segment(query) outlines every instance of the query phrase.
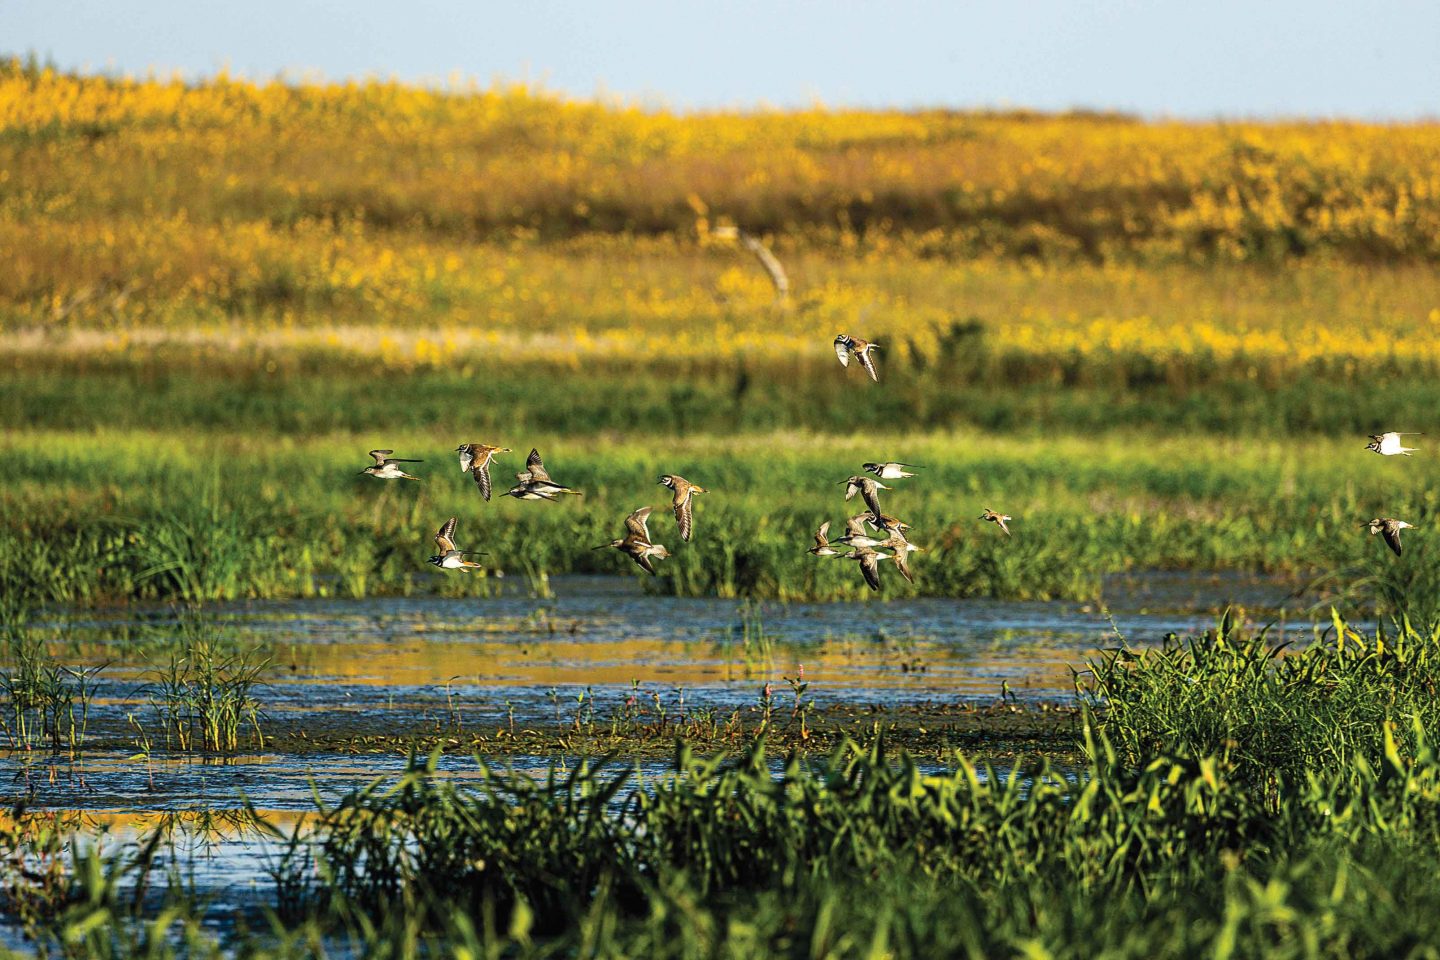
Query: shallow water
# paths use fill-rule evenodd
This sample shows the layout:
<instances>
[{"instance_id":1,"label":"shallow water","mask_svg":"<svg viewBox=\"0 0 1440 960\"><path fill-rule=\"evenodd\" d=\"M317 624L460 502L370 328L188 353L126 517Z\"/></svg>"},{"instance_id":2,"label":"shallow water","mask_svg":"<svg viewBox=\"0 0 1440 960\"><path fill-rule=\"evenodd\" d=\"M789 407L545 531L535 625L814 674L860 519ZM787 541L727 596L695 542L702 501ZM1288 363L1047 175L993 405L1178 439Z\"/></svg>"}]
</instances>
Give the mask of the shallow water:
<instances>
[{"instance_id":1,"label":"shallow water","mask_svg":"<svg viewBox=\"0 0 1440 960\"><path fill-rule=\"evenodd\" d=\"M783 678L804 675L816 707L965 701L993 704L1004 684L1021 699L1062 702L1073 695L1073 667L1120 637L1138 645L1212 626L1225 603L1271 612L1293 602L1287 585L1233 576L1152 574L1109 581L1109 612L1080 604L924 599L846 604L784 604L650 596L631 578L556 578L553 598L323 600L234 604L210 608L227 641L270 658L259 697L267 733L435 733L451 727L568 722L579 708L576 696L588 690L601 720L631 697L671 712L753 706L766 682L786 697ZM403 754L249 753L214 762L165 754L149 701L159 654L134 638L179 629L172 610L130 610L63 615L53 623L87 664L103 664L89 731L96 746L76 758L0 756L0 801L79 817L79 828L126 843L161 824L175 832L169 857L221 906L265 888L276 849L241 814L248 803L284 824L321 799L332 801L379 778L396 778L408 762ZM465 778L479 770L475 758L446 756L438 762L447 775ZM152 751L136 756L136 729L151 730ZM513 758L505 762L542 773L549 760ZM1293 628L1309 634L1311 621L1302 617Z\"/></svg>"}]
</instances>

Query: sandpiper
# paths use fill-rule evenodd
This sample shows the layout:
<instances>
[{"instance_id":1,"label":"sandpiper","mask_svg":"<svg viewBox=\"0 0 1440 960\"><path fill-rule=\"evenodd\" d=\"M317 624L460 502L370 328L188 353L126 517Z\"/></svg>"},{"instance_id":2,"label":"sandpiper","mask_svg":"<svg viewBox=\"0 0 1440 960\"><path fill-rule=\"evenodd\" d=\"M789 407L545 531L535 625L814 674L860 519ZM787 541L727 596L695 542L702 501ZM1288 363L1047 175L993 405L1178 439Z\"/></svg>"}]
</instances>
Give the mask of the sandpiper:
<instances>
[{"instance_id":1,"label":"sandpiper","mask_svg":"<svg viewBox=\"0 0 1440 960\"><path fill-rule=\"evenodd\" d=\"M845 500L849 501L859 492L874 515L880 516L883 512L880 506L878 495L878 489L890 489L889 487L869 477L859 476L853 476L839 483L846 484Z\"/></svg>"},{"instance_id":2,"label":"sandpiper","mask_svg":"<svg viewBox=\"0 0 1440 960\"><path fill-rule=\"evenodd\" d=\"M558 500L558 494L580 495L580 492L554 482L550 477L537 450L532 448L526 463L526 469L516 474L517 484L505 494L522 500Z\"/></svg>"},{"instance_id":3,"label":"sandpiper","mask_svg":"<svg viewBox=\"0 0 1440 960\"><path fill-rule=\"evenodd\" d=\"M465 443L456 448L462 472L470 472L478 486L482 496L488 502L491 498L492 489L489 471L491 462L496 454L511 452L510 448L499 447L481 443Z\"/></svg>"},{"instance_id":4,"label":"sandpiper","mask_svg":"<svg viewBox=\"0 0 1440 960\"><path fill-rule=\"evenodd\" d=\"M978 519L984 520L996 523L1008 538L1010 534L1005 522L1013 519L1011 516L998 513L987 507Z\"/></svg>"},{"instance_id":5,"label":"sandpiper","mask_svg":"<svg viewBox=\"0 0 1440 960\"><path fill-rule=\"evenodd\" d=\"M836 539L836 543L842 543L852 547L872 547L880 545L886 538L878 538L870 536L866 533L865 524L872 515L867 513L853 516L847 519L845 535Z\"/></svg>"},{"instance_id":6,"label":"sandpiper","mask_svg":"<svg viewBox=\"0 0 1440 960\"><path fill-rule=\"evenodd\" d=\"M834 343L835 352L843 367L848 367L851 356L855 356L874 382L878 382L878 376L870 352L881 347L878 343L868 341L842 333L836 336Z\"/></svg>"},{"instance_id":7,"label":"sandpiper","mask_svg":"<svg viewBox=\"0 0 1440 960\"><path fill-rule=\"evenodd\" d=\"M840 556L840 552L831 547L828 538L828 530L831 522L827 521L820 525L814 536L815 545L806 552L818 557L833 556Z\"/></svg>"},{"instance_id":8,"label":"sandpiper","mask_svg":"<svg viewBox=\"0 0 1440 960\"><path fill-rule=\"evenodd\" d=\"M397 465L403 463L425 462L421 460L394 458L388 458L395 451L386 449L382 450L370 450L368 454L376 463L360 472L381 479L400 479L419 480L420 478L407 474Z\"/></svg>"},{"instance_id":9,"label":"sandpiper","mask_svg":"<svg viewBox=\"0 0 1440 960\"><path fill-rule=\"evenodd\" d=\"M467 569L480 568L482 564L464 559L469 553L458 550L453 541L454 532L457 524L457 518L452 517L445 522L434 537L436 543L440 551L438 555L428 558L429 563L445 569Z\"/></svg>"},{"instance_id":10,"label":"sandpiper","mask_svg":"<svg viewBox=\"0 0 1440 960\"><path fill-rule=\"evenodd\" d=\"M693 522L693 495L697 493L707 493L708 490L677 475L665 475L660 477L658 483L669 487L674 493L672 506L682 540L690 541Z\"/></svg>"},{"instance_id":11,"label":"sandpiper","mask_svg":"<svg viewBox=\"0 0 1440 960\"><path fill-rule=\"evenodd\" d=\"M914 583L914 579L909 565L908 558L909 553L921 551L922 548L911 543L899 532L895 532L878 546L893 550L892 555L888 558L895 562L897 568L907 581Z\"/></svg>"},{"instance_id":12,"label":"sandpiper","mask_svg":"<svg viewBox=\"0 0 1440 960\"><path fill-rule=\"evenodd\" d=\"M867 547L858 547L843 555L844 558L858 561L863 576L872 590L880 590L880 581L878 565L879 561L893 558L889 555L879 553Z\"/></svg>"},{"instance_id":13,"label":"sandpiper","mask_svg":"<svg viewBox=\"0 0 1440 960\"><path fill-rule=\"evenodd\" d=\"M1414 528L1407 522L1393 518L1376 518L1368 521L1368 525L1370 534L1380 533L1389 547L1398 556L1402 554L1401 533L1403 529Z\"/></svg>"},{"instance_id":14,"label":"sandpiper","mask_svg":"<svg viewBox=\"0 0 1440 960\"><path fill-rule=\"evenodd\" d=\"M865 522L875 529L892 533L903 532L912 529L910 525L892 516L884 514L876 515L872 513L865 515Z\"/></svg>"},{"instance_id":15,"label":"sandpiper","mask_svg":"<svg viewBox=\"0 0 1440 960\"><path fill-rule=\"evenodd\" d=\"M917 475L906 470L916 465L900 462L886 462L880 463L868 462L862 465L864 470L875 475L881 479L888 480L911 478Z\"/></svg>"},{"instance_id":16,"label":"sandpiper","mask_svg":"<svg viewBox=\"0 0 1440 960\"><path fill-rule=\"evenodd\" d=\"M650 558L667 559L670 555L665 545L651 543L647 521L652 507L643 507L631 513L625 520L627 532L625 537L611 541L594 549L616 548L630 556L634 562L653 575L656 573Z\"/></svg>"},{"instance_id":17,"label":"sandpiper","mask_svg":"<svg viewBox=\"0 0 1440 960\"><path fill-rule=\"evenodd\" d=\"M1409 457L1417 448L1403 447L1400 437L1421 434L1409 432L1388 432L1380 435L1370 435L1371 442L1367 445L1366 449L1384 456L1404 455Z\"/></svg>"}]
</instances>

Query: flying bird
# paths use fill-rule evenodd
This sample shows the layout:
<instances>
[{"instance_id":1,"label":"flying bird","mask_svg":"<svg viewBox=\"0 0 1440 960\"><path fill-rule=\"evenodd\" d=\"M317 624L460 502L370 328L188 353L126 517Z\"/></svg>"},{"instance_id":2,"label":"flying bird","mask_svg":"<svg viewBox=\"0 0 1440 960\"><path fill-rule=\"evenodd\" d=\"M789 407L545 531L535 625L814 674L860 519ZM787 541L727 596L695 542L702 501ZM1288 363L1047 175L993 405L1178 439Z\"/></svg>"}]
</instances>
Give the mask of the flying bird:
<instances>
[{"instance_id":1,"label":"flying bird","mask_svg":"<svg viewBox=\"0 0 1440 960\"><path fill-rule=\"evenodd\" d=\"M672 506L682 540L688 542L691 537L693 522L693 495L697 493L707 493L708 490L677 475L665 475L660 477L658 483L669 487L674 493Z\"/></svg>"},{"instance_id":2,"label":"flying bird","mask_svg":"<svg viewBox=\"0 0 1440 960\"><path fill-rule=\"evenodd\" d=\"M872 380L878 382L878 375L870 352L881 347L878 343L868 341L842 333L836 336L834 343L835 352L843 367L847 367L852 356L856 358L869 375Z\"/></svg>"},{"instance_id":3,"label":"flying bird","mask_svg":"<svg viewBox=\"0 0 1440 960\"><path fill-rule=\"evenodd\" d=\"M916 474L905 470L916 465L899 462L890 462L876 463L871 462L863 464L863 469L883 480L890 480L916 477Z\"/></svg>"},{"instance_id":4,"label":"flying bird","mask_svg":"<svg viewBox=\"0 0 1440 960\"><path fill-rule=\"evenodd\" d=\"M862 496L864 501L874 515L878 517L883 513L879 503L878 489L891 489L873 478L861 476L853 476L839 482L846 485L845 500L849 501L859 492Z\"/></svg>"},{"instance_id":5,"label":"flying bird","mask_svg":"<svg viewBox=\"0 0 1440 960\"><path fill-rule=\"evenodd\" d=\"M840 552L831 547L828 538L828 531L831 523L827 521L820 525L814 536L815 545L806 552L818 557L831 556L840 556Z\"/></svg>"},{"instance_id":6,"label":"flying bird","mask_svg":"<svg viewBox=\"0 0 1440 960\"><path fill-rule=\"evenodd\" d=\"M1375 518L1362 525L1368 525L1370 534L1380 533L1389 547L1398 556L1402 554L1401 533L1403 529L1413 528L1413 524L1393 518Z\"/></svg>"},{"instance_id":7,"label":"flying bird","mask_svg":"<svg viewBox=\"0 0 1440 960\"><path fill-rule=\"evenodd\" d=\"M997 524L1007 537L1011 535L1005 522L1013 519L1011 516L998 513L988 508L987 507L978 519L989 521Z\"/></svg>"},{"instance_id":8,"label":"flying bird","mask_svg":"<svg viewBox=\"0 0 1440 960\"><path fill-rule=\"evenodd\" d=\"M1422 434L1403 432L1389 432L1379 435L1370 435L1371 442L1365 448L1383 456L1403 455L1410 456L1417 448L1404 447L1400 438L1405 436Z\"/></svg>"},{"instance_id":9,"label":"flying bird","mask_svg":"<svg viewBox=\"0 0 1440 960\"><path fill-rule=\"evenodd\" d=\"M360 472L381 479L400 479L419 480L420 478L407 474L398 464L424 462L423 460L405 459L388 457L395 451L386 449L382 450L369 450L368 454L376 463Z\"/></svg>"},{"instance_id":10,"label":"flying bird","mask_svg":"<svg viewBox=\"0 0 1440 960\"><path fill-rule=\"evenodd\" d=\"M873 547L881 544L885 538L870 537L866 532L865 524L872 515L867 513L854 516L847 519L845 535L836 539L836 543L842 543L852 547Z\"/></svg>"},{"instance_id":11,"label":"flying bird","mask_svg":"<svg viewBox=\"0 0 1440 960\"><path fill-rule=\"evenodd\" d=\"M880 590L880 581L878 565L879 561L886 559L892 559L890 555L878 553L868 547L858 547L843 555L844 558L857 561L866 582L872 590Z\"/></svg>"},{"instance_id":12,"label":"flying bird","mask_svg":"<svg viewBox=\"0 0 1440 960\"><path fill-rule=\"evenodd\" d=\"M520 500L542 500L557 501L560 494L580 495L579 491L557 483L551 479L537 450L532 448L526 463L526 469L516 474L517 484L505 493Z\"/></svg>"},{"instance_id":13,"label":"flying bird","mask_svg":"<svg viewBox=\"0 0 1440 960\"><path fill-rule=\"evenodd\" d=\"M483 499L490 501L492 489L489 469L495 454L511 452L510 448L499 447L481 443L465 443L457 447L461 471L470 473L478 486Z\"/></svg>"},{"instance_id":14,"label":"flying bird","mask_svg":"<svg viewBox=\"0 0 1440 960\"><path fill-rule=\"evenodd\" d=\"M442 526L436 534L434 539L440 551L438 555L428 558L428 562L444 569L467 569L480 568L482 564L464 559L469 553L458 550L453 539L458 518L451 517Z\"/></svg>"},{"instance_id":15,"label":"flying bird","mask_svg":"<svg viewBox=\"0 0 1440 960\"><path fill-rule=\"evenodd\" d=\"M653 508L646 506L633 512L625 519L626 535L594 549L615 548L627 554L633 561L654 576L656 572L651 559L667 559L670 555L665 545L651 543L647 521Z\"/></svg>"}]
</instances>

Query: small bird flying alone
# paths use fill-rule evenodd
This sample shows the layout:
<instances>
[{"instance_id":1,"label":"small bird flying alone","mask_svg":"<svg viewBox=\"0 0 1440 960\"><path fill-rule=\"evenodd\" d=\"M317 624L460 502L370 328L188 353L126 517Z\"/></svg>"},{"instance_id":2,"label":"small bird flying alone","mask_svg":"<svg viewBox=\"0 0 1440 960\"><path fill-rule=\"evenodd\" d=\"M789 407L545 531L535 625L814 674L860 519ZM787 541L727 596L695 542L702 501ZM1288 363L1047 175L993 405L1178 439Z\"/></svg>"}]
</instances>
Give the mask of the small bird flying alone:
<instances>
[{"instance_id":1,"label":"small bird flying alone","mask_svg":"<svg viewBox=\"0 0 1440 960\"><path fill-rule=\"evenodd\" d=\"M653 576L656 572L651 559L667 559L670 555L665 545L652 543L649 535L647 520L653 508L646 506L633 512L625 519L626 536L593 549L615 548L628 555L635 562Z\"/></svg>"},{"instance_id":2,"label":"small bird flying alone","mask_svg":"<svg viewBox=\"0 0 1440 960\"><path fill-rule=\"evenodd\" d=\"M458 518L452 517L445 522L436 534L434 538L440 553L429 558L428 562L444 569L469 569L480 568L482 564L466 560L465 557L472 554L458 550L453 539Z\"/></svg>"},{"instance_id":3,"label":"small bird flying alone","mask_svg":"<svg viewBox=\"0 0 1440 960\"><path fill-rule=\"evenodd\" d=\"M1002 514L987 508L978 519L996 523L1008 538L1010 535L1006 522L1013 519L1011 516Z\"/></svg>"},{"instance_id":4,"label":"small bird flying alone","mask_svg":"<svg viewBox=\"0 0 1440 960\"><path fill-rule=\"evenodd\" d=\"M708 490L677 475L665 475L660 477L658 483L668 487L674 492L672 507L677 522L681 539L688 542L691 538L693 523L693 495L699 493L707 493Z\"/></svg>"},{"instance_id":5,"label":"small bird flying alone","mask_svg":"<svg viewBox=\"0 0 1440 960\"><path fill-rule=\"evenodd\" d=\"M1374 535L1380 533L1388 546L1398 556L1402 554L1401 535L1401 530L1414 527L1407 522L1393 518L1375 518L1362 525L1368 525L1370 534Z\"/></svg>"},{"instance_id":6,"label":"small bird flying alone","mask_svg":"<svg viewBox=\"0 0 1440 960\"><path fill-rule=\"evenodd\" d=\"M864 501L874 515L878 517L883 513L879 502L878 489L890 489L889 487L869 477L859 476L853 476L839 482L846 485L845 500L850 501L857 493L861 494Z\"/></svg>"},{"instance_id":7,"label":"small bird flying alone","mask_svg":"<svg viewBox=\"0 0 1440 960\"><path fill-rule=\"evenodd\" d=\"M537 450L532 448L527 460L526 469L516 474L517 484L505 493L520 500L540 500L557 501L560 494L580 495L580 492L555 482L551 479Z\"/></svg>"},{"instance_id":8,"label":"small bird flying alone","mask_svg":"<svg viewBox=\"0 0 1440 960\"><path fill-rule=\"evenodd\" d=\"M381 479L400 479L419 480L419 478L408 474L397 464L425 462L421 460L388 457L395 451L386 449L370 450L368 454L376 463L360 472Z\"/></svg>"},{"instance_id":9,"label":"small bird flying alone","mask_svg":"<svg viewBox=\"0 0 1440 960\"><path fill-rule=\"evenodd\" d=\"M873 350L881 348L879 344L842 333L836 336L834 343L834 350L843 367L848 367L851 356L855 357L866 371L872 380L878 382L878 375L871 354Z\"/></svg>"},{"instance_id":10,"label":"small bird flying alone","mask_svg":"<svg viewBox=\"0 0 1440 960\"><path fill-rule=\"evenodd\" d=\"M1371 442L1367 445L1366 449L1383 456L1390 456L1399 455L1410 456L1417 448L1404 447L1400 438L1404 436L1421 435L1417 433L1399 432L1389 432L1379 435L1370 435Z\"/></svg>"},{"instance_id":11,"label":"small bird flying alone","mask_svg":"<svg viewBox=\"0 0 1440 960\"><path fill-rule=\"evenodd\" d=\"M491 478L489 472L491 462L496 454L511 452L510 448L499 447L481 443L465 443L456 448L462 472L470 472L477 485L484 500L489 501L492 493Z\"/></svg>"},{"instance_id":12,"label":"small bird flying alone","mask_svg":"<svg viewBox=\"0 0 1440 960\"><path fill-rule=\"evenodd\" d=\"M916 465L899 462L886 462L880 463L868 462L863 465L863 469L883 480L890 480L916 477L916 474L907 471L907 468L911 468Z\"/></svg>"}]
</instances>

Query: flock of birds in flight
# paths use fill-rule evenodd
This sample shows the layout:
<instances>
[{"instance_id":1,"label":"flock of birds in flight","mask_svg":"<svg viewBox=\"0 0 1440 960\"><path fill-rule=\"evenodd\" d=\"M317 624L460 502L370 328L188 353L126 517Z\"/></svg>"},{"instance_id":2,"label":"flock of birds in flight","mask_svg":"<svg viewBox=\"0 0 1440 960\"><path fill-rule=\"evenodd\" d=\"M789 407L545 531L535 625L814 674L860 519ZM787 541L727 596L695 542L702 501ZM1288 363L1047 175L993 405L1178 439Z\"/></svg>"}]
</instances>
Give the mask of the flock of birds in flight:
<instances>
[{"instance_id":1,"label":"flock of birds in flight","mask_svg":"<svg viewBox=\"0 0 1440 960\"><path fill-rule=\"evenodd\" d=\"M856 561L867 585L874 591L880 589L880 562L891 561L906 581L915 582L908 556L923 549L908 540L909 524L883 512L878 491L893 489L882 482L915 478L915 465L897 461L863 463L864 474L843 479L846 503L859 495L867 509L846 519L844 536L829 540L830 521L820 524L808 553L818 557L836 557ZM671 556L665 545L654 542L647 523L654 508L645 505L629 514L624 521L625 535L593 549L618 549L651 575L656 573L654 562ZM580 491L552 480L537 449L532 449L513 486L504 493L519 500L556 502L564 495L580 495ZM486 502L492 496L491 463L497 455L511 452L511 448L481 443L462 443L456 450L462 472L471 474ZM694 524L694 495L708 492L705 488L673 473L658 478L673 494L671 505L681 540L690 541ZM458 549L455 540L457 517L450 517L433 537L440 552L427 561L444 570L478 569L483 565L466 558L477 554ZM873 354L880 344L842 333L834 339L834 350L843 368L855 359L873 381L879 382ZM392 457L393 449L368 451L375 463L361 472L379 479L419 480L400 465L424 461ZM1402 553L1401 531L1414 526L1395 517L1377 517L1366 522L1372 535L1379 533L1397 556ZM1371 436L1366 449L1383 456L1411 455L1416 448L1404 446L1401 438L1418 434L1391 432ZM1011 516L986 507L978 519L995 523L1008 538Z\"/></svg>"},{"instance_id":2,"label":"flock of birds in flight","mask_svg":"<svg viewBox=\"0 0 1440 960\"><path fill-rule=\"evenodd\" d=\"M914 465L896 461L863 463L863 471L874 476L858 475L844 479L846 503L859 495L868 509L847 519L844 536L829 540L830 521L821 524L814 536L815 545L807 551L817 557L836 557L856 561L867 586L876 591L880 586L879 564L890 560L907 581L914 582L908 556L923 549L906 538L911 525L883 512L878 491L893 489L882 482L914 478ZM654 562L671 556L665 545L654 542L647 523L654 508L645 505L629 514L624 521L625 535L594 549L616 548L649 573L656 574ZM580 495L580 491L555 481L548 472L537 449L532 449L513 486L503 494L524 501L558 501L563 495ZM495 456L511 452L511 448L481 443L465 443L456 448L462 473L470 473L486 502L492 497L491 466ZM672 490L672 508L681 540L689 542L694 528L694 496L709 491L677 474L666 474L657 481ZM480 554L459 550L454 539L458 518L452 516L443 523L434 537L439 552L427 561L445 570L477 569L484 565L466 558ZM834 340L834 350L843 367L855 358L873 381L879 382L873 354L879 344L841 333ZM378 479L421 479L406 472L402 465L424 461L393 457L391 448L368 451L374 463L360 472ZM987 508L978 519L995 522L1008 538L1010 516Z\"/></svg>"}]
</instances>

